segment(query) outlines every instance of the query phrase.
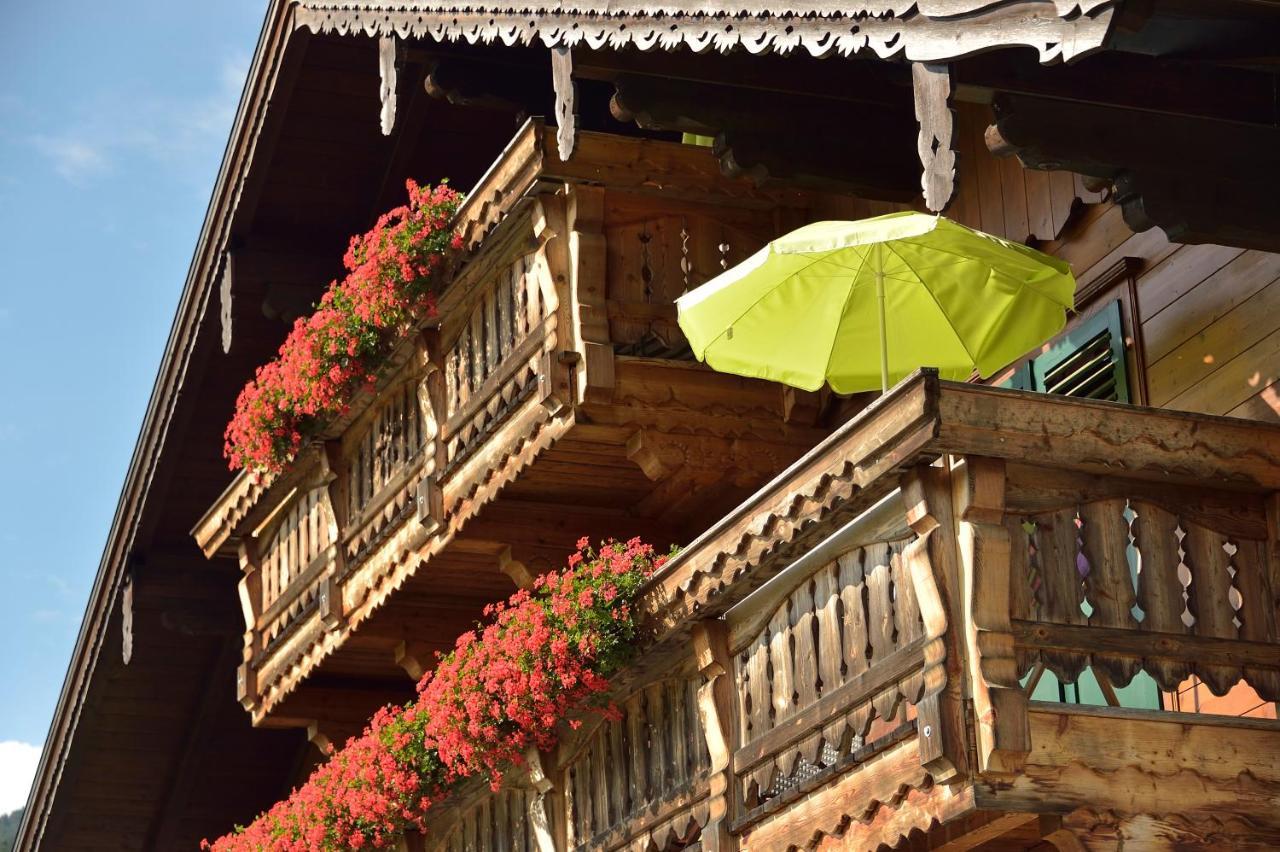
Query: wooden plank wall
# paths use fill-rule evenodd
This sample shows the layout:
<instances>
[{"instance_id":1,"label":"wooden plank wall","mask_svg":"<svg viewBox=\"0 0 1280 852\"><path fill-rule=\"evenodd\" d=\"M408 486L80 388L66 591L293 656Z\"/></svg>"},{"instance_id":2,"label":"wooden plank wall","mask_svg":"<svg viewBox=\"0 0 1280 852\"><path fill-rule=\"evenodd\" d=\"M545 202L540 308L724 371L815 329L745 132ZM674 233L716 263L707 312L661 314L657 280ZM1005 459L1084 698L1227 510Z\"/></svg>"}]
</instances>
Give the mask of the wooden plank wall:
<instances>
[{"instance_id":1,"label":"wooden plank wall","mask_svg":"<svg viewBox=\"0 0 1280 852\"><path fill-rule=\"evenodd\" d=\"M991 118L986 106L961 104L957 110L959 173L957 194L947 215L965 224L1013 240L1028 241L1071 262L1078 279L1084 284L1126 257L1137 258L1136 299L1149 397L1152 406L1280 422L1280 255L1228 247L1171 243L1159 229L1135 234L1124 223L1120 209L1085 189L1080 178L1065 172L1039 172L1023 169L1015 158L995 158L987 152L982 135Z\"/></svg>"}]
</instances>

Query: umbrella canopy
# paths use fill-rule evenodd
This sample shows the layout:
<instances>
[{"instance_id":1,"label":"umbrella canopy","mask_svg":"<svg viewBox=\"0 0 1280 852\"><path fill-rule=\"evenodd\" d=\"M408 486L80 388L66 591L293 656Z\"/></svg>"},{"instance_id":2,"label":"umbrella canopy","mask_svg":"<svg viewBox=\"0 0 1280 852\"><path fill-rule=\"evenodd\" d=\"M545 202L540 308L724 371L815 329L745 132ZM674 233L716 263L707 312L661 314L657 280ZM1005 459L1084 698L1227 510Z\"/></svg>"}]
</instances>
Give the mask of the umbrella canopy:
<instances>
[{"instance_id":1,"label":"umbrella canopy","mask_svg":"<svg viewBox=\"0 0 1280 852\"><path fill-rule=\"evenodd\" d=\"M839 394L884 388L922 366L936 367L943 378L966 379L975 368L986 378L1062 330L1076 288L1069 264L1027 247L975 231L941 217L906 211L855 222L833 221L810 224L768 244L747 260L677 300L679 322L696 356L720 371L777 381L812 391L828 382Z\"/></svg>"}]
</instances>

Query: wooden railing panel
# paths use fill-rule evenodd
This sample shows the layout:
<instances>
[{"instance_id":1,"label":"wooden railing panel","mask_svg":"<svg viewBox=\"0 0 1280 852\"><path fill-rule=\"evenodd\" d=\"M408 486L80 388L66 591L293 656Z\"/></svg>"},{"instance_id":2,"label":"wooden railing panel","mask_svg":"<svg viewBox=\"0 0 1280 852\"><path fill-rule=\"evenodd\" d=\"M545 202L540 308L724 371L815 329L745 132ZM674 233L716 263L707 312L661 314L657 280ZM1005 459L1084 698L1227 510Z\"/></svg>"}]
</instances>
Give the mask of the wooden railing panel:
<instances>
[{"instance_id":1,"label":"wooden railing panel","mask_svg":"<svg viewBox=\"0 0 1280 852\"><path fill-rule=\"evenodd\" d=\"M445 852L493 852L498 849L513 852L538 852L529 818L529 805L535 794L521 787L508 787L483 797L462 814L457 823L449 832L439 848Z\"/></svg>"},{"instance_id":2,"label":"wooden railing panel","mask_svg":"<svg viewBox=\"0 0 1280 852\"><path fill-rule=\"evenodd\" d=\"M1074 682L1088 665L1116 686L1128 684L1138 670L1147 670L1164 690L1175 690L1191 673L1200 677L1215 694L1222 695L1243 678L1268 701L1280 696L1280 653L1274 666L1243 665L1255 656L1241 648L1239 661L1224 661L1220 654L1205 651L1217 641L1273 644L1278 642L1272 581L1265 560L1266 541L1220 532L1168 508L1144 499L1113 497L1047 512L1010 518L1013 618L1033 625L1020 631L1029 638L1018 650L1022 670L1039 661L1063 681ZM1115 644L1125 632L1155 634L1157 645L1135 638L1130 649ZM1065 637L1080 636L1073 628L1089 628L1099 636L1097 648L1082 640L1074 644Z\"/></svg>"},{"instance_id":3,"label":"wooden railing panel","mask_svg":"<svg viewBox=\"0 0 1280 852\"><path fill-rule=\"evenodd\" d=\"M409 465L419 462L429 432L419 401L418 382L405 381L385 393L363 434L354 444L348 463L347 478L348 516L358 525L366 510L390 483L397 479Z\"/></svg>"},{"instance_id":4,"label":"wooden railing panel","mask_svg":"<svg viewBox=\"0 0 1280 852\"><path fill-rule=\"evenodd\" d=\"M740 797L746 808L754 807L845 759L853 751L863 746L875 720L899 723L902 700L914 702L921 697L924 629L913 585L902 555L907 542L875 543L845 552L799 583L768 617L762 628L736 655L735 687L741 745L733 757Z\"/></svg>"},{"instance_id":5,"label":"wooden railing panel","mask_svg":"<svg viewBox=\"0 0 1280 852\"><path fill-rule=\"evenodd\" d=\"M456 466L479 444L498 420L536 388L539 362L548 342L546 337L555 307L543 293L543 273L533 254L518 259L490 279L474 299L467 315L458 321L458 335L448 346L444 360L444 404L442 438L445 443L444 464L446 472Z\"/></svg>"},{"instance_id":6,"label":"wooden railing panel","mask_svg":"<svg viewBox=\"0 0 1280 852\"><path fill-rule=\"evenodd\" d=\"M633 842L652 842L661 849L664 837L690 838L707 822L707 787L710 758L698 711L698 690L702 677L675 677L645 686L620 703L620 718L601 723L565 768L566 816L569 849L623 849Z\"/></svg>"},{"instance_id":7,"label":"wooden railing panel","mask_svg":"<svg viewBox=\"0 0 1280 852\"><path fill-rule=\"evenodd\" d=\"M260 594L257 609L257 646L254 654L262 654L318 604L321 583L328 568L333 563L336 528L327 484L301 490L257 549L259 554Z\"/></svg>"}]
</instances>

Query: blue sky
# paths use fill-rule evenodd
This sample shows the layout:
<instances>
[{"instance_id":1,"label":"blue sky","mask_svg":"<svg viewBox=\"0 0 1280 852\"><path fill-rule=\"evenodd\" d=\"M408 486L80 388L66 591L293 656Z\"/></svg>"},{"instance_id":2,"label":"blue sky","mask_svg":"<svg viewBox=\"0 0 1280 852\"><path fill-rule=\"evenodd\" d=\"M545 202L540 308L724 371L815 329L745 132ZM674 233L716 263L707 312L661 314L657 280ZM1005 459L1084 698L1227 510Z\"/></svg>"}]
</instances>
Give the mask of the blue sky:
<instances>
[{"instance_id":1,"label":"blue sky","mask_svg":"<svg viewBox=\"0 0 1280 852\"><path fill-rule=\"evenodd\" d=\"M267 0L220 0L216 4L131 0L115 3L45 1L4 3L5 26L0 29L0 389L0 579L6 614L0 621L0 813L22 804L51 717L212 187L265 10Z\"/></svg>"}]
</instances>

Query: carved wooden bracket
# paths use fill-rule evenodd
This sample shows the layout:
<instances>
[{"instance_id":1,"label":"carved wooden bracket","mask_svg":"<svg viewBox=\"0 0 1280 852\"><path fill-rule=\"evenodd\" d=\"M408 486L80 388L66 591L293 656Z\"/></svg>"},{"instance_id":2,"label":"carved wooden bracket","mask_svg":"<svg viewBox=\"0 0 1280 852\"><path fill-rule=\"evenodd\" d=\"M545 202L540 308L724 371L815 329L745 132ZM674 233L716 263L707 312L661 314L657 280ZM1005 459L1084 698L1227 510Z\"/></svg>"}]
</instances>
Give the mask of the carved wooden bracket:
<instances>
[{"instance_id":1,"label":"carved wooden bracket","mask_svg":"<svg viewBox=\"0 0 1280 852\"><path fill-rule=\"evenodd\" d=\"M122 627L122 659L125 665L129 664L132 657L134 642L134 611L133 607L134 591L133 575L130 571L124 575L121 593Z\"/></svg>"},{"instance_id":2,"label":"carved wooden bracket","mask_svg":"<svg viewBox=\"0 0 1280 852\"><path fill-rule=\"evenodd\" d=\"M223 251L222 256L222 262L219 277L219 294L221 337L222 350L224 354L229 353L232 344L233 322L233 288L232 257L230 251Z\"/></svg>"},{"instance_id":3,"label":"carved wooden bracket","mask_svg":"<svg viewBox=\"0 0 1280 852\"><path fill-rule=\"evenodd\" d=\"M1019 772L1030 747L1027 711L1028 700L1018 681L1012 629L1009 576L1010 562L1010 536L1004 524L1006 474L1004 460L981 457L968 457L952 463L953 500L962 577L963 611L976 730L977 770L983 774L1008 775Z\"/></svg>"},{"instance_id":4,"label":"carved wooden bracket","mask_svg":"<svg viewBox=\"0 0 1280 852\"><path fill-rule=\"evenodd\" d=\"M379 36L378 47L378 56L380 80L379 96L381 101L380 120L381 131L384 136L390 136L394 127L396 116L396 98L397 80L396 57L396 38L391 35Z\"/></svg>"},{"instance_id":5,"label":"carved wooden bracket","mask_svg":"<svg viewBox=\"0 0 1280 852\"><path fill-rule=\"evenodd\" d=\"M510 578L517 587L521 589L531 588L537 575L527 567L525 563L513 557L511 548L508 546L497 554L498 567L501 572Z\"/></svg>"},{"instance_id":6,"label":"carved wooden bracket","mask_svg":"<svg viewBox=\"0 0 1280 852\"><path fill-rule=\"evenodd\" d=\"M951 88L948 65L917 62L912 64L915 115L919 125L917 148L923 171L920 179L927 208L939 213L946 208L953 195L955 178L955 153L952 146L953 117L948 104Z\"/></svg>"},{"instance_id":7,"label":"carved wooden bracket","mask_svg":"<svg viewBox=\"0 0 1280 852\"><path fill-rule=\"evenodd\" d=\"M552 63L553 85L555 93L555 113L558 127L557 131L558 153L561 162L568 162L576 146L578 121L576 101L576 85L572 77L573 65L572 54L569 46L559 46L552 49Z\"/></svg>"}]
</instances>

